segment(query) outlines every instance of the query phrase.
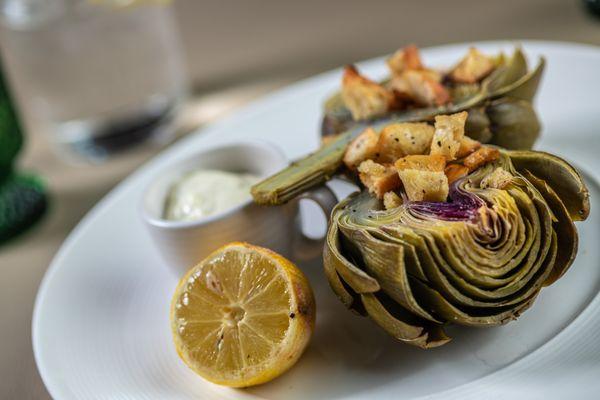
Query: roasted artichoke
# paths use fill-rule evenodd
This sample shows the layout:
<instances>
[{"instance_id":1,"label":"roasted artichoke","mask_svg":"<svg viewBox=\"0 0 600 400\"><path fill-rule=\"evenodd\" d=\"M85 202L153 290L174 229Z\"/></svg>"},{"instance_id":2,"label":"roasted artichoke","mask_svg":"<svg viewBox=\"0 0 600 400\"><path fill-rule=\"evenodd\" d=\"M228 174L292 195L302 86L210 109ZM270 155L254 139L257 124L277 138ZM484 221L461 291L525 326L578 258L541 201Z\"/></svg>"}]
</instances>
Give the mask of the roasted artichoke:
<instances>
[{"instance_id":1,"label":"roasted artichoke","mask_svg":"<svg viewBox=\"0 0 600 400\"><path fill-rule=\"evenodd\" d=\"M324 267L331 287L346 306L370 317L392 336L406 343L425 348L441 346L450 340L442 328L448 323L485 327L503 324L515 319L531 305L542 287L550 285L565 273L576 256L578 239L573 221L585 220L589 212L588 192L580 174L562 159L546 153L530 151L500 151L500 157L454 182L451 186L448 202L406 202L398 207L387 210L383 208L382 202L365 191L356 193L339 203L331 217L324 254Z\"/></svg>"},{"instance_id":2,"label":"roasted artichoke","mask_svg":"<svg viewBox=\"0 0 600 400\"><path fill-rule=\"evenodd\" d=\"M465 134L483 143L490 143L510 149L531 149L539 134L540 125L535 111L531 103L536 92L545 64L543 58L533 70L528 71L527 61L520 48L516 48L510 59L501 54L493 58L484 56L472 47L463 62L468 61L470 55L474 52L489 63L493 63L481 79L468 80L460 63L454 69L444 73L422 67L420 59L416 62L419 72L426 71L427 75L436 75L440 83L430 81L436 86L419 97L429 94L434 97L435 87L446 93L439 102L434 98L428 103L426 98L416 102L410 100L409 94L401 93L398 97L398 88L392 84L399 78L394 76L393 56L388 61L393 77L378 84L367 82L380 90L390 89L392 96L396 95L380 112L368 99L369 91L364 89L357 93L361 98L357 105L358 110L351 111L344 99L344 89L330 97L325 103L321 132L325 142L363 122L376 123L430 120L436 115L468 110L469 116ZM342 88L349 86L347 73L359 73L352 67L347 67ZM451 79L457 70L463 71L463 78L458 81ZM417 49L413 46L409 46L395 54L402 52L411 54Z\"/></svg>"},{"instance_id":3,"label":"roasted artichoke","mask_svg":"<svg viewBox=\"0 0 600 400\"><path fill-rule=\"evenodd\" d=\"M341 95L334 96L327 102L325 124L335 128L324 128L329 138L318 151L296 162L290 167L262 182L253 188L253 196L258 203L275 205L287 202L310 188L326 181L339 172L342 167L343 158L348 144L368 127L379 130L389 125L407 122L427 121L431 122L436 115L455 113L468 110L468 117L465 127L465 135L484 143L490 143L504 148L521 150L530 149L539 135L540 124L531 102L537 90L545 65L543 57L533 70L528 71L526 59L518 47L510 58L498 57L498 66L479 83L463 85L462 93L453 95L450 103L435 107L412 108L388 113L374 119L354 120L342 101Z\"/></svg>"}]
</instances>

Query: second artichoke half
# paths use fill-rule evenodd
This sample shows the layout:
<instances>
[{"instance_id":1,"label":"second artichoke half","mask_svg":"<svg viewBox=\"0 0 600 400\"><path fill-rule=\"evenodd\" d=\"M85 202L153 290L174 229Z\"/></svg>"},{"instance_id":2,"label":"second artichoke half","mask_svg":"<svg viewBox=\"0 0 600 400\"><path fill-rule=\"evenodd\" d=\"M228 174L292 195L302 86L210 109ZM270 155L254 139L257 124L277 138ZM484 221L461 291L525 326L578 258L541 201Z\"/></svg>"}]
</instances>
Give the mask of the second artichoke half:
<instances>
[{"instance_id":1,"label":"second artichoke half","mask_svg":"<svg viewBox=\"0 0 600 400\"><path fill-rule=\"evenodd\" d=\"M557 280L570 266L577 252L578 236L573 222L585 219L589 211L588 192L579 174L563 160L547 153L530 151L502 151L499 159L454 182L451 187L448 202L408 202L388 210L383 208L380 201L365 191L353 195L339 203L332 215L325 246L324 267L331 287L346 306L370 317L387 332L401 341L423 348L439 346L450 340L442 328L448 323L472 326L491 326L503 324L516 318L532 304L541 289Z\"/></svg>"}]
</instances>

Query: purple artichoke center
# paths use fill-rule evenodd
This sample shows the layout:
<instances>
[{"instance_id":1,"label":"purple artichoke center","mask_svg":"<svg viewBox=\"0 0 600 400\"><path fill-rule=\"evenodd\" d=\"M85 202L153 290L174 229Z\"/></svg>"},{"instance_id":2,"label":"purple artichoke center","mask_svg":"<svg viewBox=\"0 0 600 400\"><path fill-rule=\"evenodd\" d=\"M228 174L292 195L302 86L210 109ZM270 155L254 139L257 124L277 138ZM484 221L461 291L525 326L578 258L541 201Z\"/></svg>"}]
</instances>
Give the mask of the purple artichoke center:
<instances>
[{"instance_id":1,"label":"purple artichoke center","mask_svg":"<svg viewBox=\"0 0 600 400\"><path fill-rule=\"evenodd\" d=\"M485 206L485 202L475 195L466 191L459 186L461 179L451 185L447 202L430 202L426 201L414 202L407 204L410 211L421 215L426 218L438 219L452 221L462 221L466 220L473 221L479 217L478 208Z\"/></svg>"}]
</instances>

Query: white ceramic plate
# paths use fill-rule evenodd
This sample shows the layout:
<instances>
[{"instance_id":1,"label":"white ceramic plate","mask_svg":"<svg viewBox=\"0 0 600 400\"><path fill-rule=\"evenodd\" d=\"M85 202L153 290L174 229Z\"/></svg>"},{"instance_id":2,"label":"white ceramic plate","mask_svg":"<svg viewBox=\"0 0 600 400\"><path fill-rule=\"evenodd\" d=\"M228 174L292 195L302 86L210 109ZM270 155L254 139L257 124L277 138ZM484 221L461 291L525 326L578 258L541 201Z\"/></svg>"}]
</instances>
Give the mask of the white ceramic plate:
<instances>
[{"instance_id":1,"label":"white ceramic plate","mask_svg":"<svg viewBox=\"0 0 600 400\"><path fill-rule=\"evenodd\" d=\"M302 265L316 291L318 314L314 340L298 364L290 372L268 384L242 391L211 385L192 373L176 356L169 330L169 304L177 279L162 263L140 219L138 207L143 190L152 175L174 161L201 149L242 138L264 139L281 146L291 159L317 148L322 100L339 86L340 71L323 74L278 91L173 146L119 185L82 220L56 255L39 290L33 318L33 346L38 367L51 395L57 399L196 399L241 398L299 399L316 398L416 398L421 397L451 399L484 398L563 399L568 397L591 398L600 393L600 276L600 188L593 182L600 177L600 49L563 43L523 42L526 51L532 61L544 53L549 63L536 103L545 127L538 148L554 152L576 163L586 174L591 191L592 213L588 221L578 224L581 238L579 257L563 279L542 291L535 305L516 322L493 329L451 328L455 340L442 348L425 351L395 342L367 319L346 311L327 286L319 263ZM454 45L429 49L423 52L428 65L450 65L466 51L467 45ZM382 77L385 73L383 58L359 64L369 76ZM512 43L477 43L485 51L511 50Z\"/></svg>"}]
</instances>

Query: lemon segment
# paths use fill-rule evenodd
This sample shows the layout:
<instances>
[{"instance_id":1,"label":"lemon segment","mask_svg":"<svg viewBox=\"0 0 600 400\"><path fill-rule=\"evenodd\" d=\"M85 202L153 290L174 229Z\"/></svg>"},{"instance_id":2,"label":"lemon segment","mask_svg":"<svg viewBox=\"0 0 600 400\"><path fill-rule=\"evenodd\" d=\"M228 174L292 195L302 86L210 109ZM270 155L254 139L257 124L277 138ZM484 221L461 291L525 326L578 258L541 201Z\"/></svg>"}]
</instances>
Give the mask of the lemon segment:
<instances>
[{"instance_id":1,"label":"lemon segment","mask_svg":"<svg viewBox=\"0 0 600 400\"><path fill-rule=\"evenodd\" d=\"M189 367L204 378L214 383L234 387L245 387L267 382L289 369L299 358L309 342L315 323L315 305L313 293L305 276L292 262L269 250L244 243L231 243L217 250L188 272L181 280L174 295L171 308L171 324L175 344L178 354Z\"/></svg>"}]
</instances>

